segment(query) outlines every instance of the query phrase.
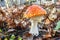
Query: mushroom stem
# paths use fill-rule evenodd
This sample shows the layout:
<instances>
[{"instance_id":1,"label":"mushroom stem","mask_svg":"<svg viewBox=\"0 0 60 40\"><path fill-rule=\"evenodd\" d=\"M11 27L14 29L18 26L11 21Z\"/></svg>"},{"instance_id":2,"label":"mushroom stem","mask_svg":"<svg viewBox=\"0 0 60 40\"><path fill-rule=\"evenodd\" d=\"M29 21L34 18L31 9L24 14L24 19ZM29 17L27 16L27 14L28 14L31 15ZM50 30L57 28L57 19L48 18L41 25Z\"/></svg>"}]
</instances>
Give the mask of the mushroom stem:
<instances>
[{"instance_id":1,"label":"mushroom stem","mask_svg":"<svg viewBox=\"0 0 60 40\"><path fill-rule=\"evenodd\" d=\"M31 20L31 28L29 33L31 33L33 35L38 36L39 34L37 24L37 20Z\"/></svg>"}]
</instances>

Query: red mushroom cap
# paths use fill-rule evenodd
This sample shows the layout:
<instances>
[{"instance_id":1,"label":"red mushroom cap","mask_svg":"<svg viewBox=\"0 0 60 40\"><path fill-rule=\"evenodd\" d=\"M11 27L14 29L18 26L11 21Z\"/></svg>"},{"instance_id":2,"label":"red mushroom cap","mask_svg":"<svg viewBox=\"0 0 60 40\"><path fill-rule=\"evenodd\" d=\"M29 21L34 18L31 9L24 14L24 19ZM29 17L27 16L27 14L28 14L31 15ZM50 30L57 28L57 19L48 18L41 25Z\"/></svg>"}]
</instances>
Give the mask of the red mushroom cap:
<instances>
[{"instance_id":1,"label":"red mushroom cap","mask_svg":"<svg viewBox=\"0 0 60 40\"><path fill-rule=\"evenodd\" d=\"M27 18L36 17L37 16L41 16L46 14L46 11L41 7L37 5L33 5L29 7L28 8L25 14L23 15Z\"/></svg>"}]
</instances>

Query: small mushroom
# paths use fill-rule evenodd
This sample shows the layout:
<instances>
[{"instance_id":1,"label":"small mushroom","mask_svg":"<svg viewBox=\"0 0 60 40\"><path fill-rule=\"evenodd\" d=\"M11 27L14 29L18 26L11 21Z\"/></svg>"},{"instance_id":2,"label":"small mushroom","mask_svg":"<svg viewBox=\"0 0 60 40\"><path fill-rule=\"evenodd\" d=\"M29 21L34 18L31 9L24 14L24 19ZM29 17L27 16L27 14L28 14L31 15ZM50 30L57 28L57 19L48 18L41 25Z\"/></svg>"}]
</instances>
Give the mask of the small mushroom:
<instances>
[{"instance_id":1,"label":"small mushroom","mask_svg":"<svg viewBox=\"0 0 60 40\"><path fill-rule=\"evenodd\" d=\"M46 14L46 11L41 7L37 5L33 5L29 7L28 8L26 12L27 13L23 15L27 18L30 18L31 24L30 32L28 33L32 33L30 34L34 35L38 36L39 34L37 25L39 21L40 22L41 21L40 17Z\"/></svg>"}]
</instances>

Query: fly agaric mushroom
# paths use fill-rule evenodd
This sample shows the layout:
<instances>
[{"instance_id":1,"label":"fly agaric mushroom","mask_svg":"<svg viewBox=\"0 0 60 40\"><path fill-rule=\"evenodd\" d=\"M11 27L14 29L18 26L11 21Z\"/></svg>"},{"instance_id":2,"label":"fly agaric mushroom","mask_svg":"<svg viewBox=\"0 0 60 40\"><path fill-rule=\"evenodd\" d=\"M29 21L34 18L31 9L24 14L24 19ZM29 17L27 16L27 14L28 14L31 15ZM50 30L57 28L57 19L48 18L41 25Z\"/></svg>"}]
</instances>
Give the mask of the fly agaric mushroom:
<instances>
[{"instance_id":1,"label":"fly agaric mushroom","mask_svg":"<svg viewBox=\"0 0 60 40\"><path fill-rule=\"evenodd\" d=\"M39 34L37 25L39 21L40 23L41 18L40 20L40 17L46 14L46 11L41 7L37 5L33 5L29 7L28 8L26 12L27 13L23 15L25 16L23 17L30 18L32 25L31 23L31 28L29 34L30 32L33 36L34 35L38 36Z\"/></svg>"}]
</instances>

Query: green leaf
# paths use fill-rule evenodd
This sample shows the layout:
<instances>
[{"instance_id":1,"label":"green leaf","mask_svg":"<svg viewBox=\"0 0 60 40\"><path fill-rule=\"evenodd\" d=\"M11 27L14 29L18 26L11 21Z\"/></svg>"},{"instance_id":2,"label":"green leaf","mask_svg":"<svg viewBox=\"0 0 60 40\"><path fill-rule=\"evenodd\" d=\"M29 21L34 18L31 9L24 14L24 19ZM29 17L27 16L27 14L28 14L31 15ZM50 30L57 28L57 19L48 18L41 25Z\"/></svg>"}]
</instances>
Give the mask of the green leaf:
<instances>
[{"instance_id":1,"label":"green leaf","mask_svg":"<svg viewBox=\"0 0 60 40\"><path fill-rule=\"evenodd\" d=\"M1 32L2 32L1 28L0 31Z\"/></svg>"},{"instance_id":2,"label":"green leaf","mask_svg":"<svg viewBox=\"0 0 60 40\"><path fill-rule=\"evenodd\" d=\"M20 37L18 37L18 40L22 40L22 38Z\"/></svg>"},{"instance_id":3,"label":"green leaf","mask_svg":"<svg viewBox=\"0 0 60 40\"><path fill-rule=\"evenodd\" d=\"M11 39L9 40L13 40L15 39Z\"/></svg>"},{"instance_id":4,"label":"green leaf","mask_svg":"<svg viewBox=\"0 0 60 40\"><path fill-rule=\"evenodd\" d=\"M15 34L11 35L10 40L14 40L15 39L15 35L13 35Z\"/></svg>"},{"instance_id":5,"label":"green leaf","mask_svg":"<svg viewBox=\"0 0 60 40\"><path fill-rule=\"evenodd\" d=\"M4 40L8 40L6 37Z\"/></svg>"},{"instance_id":6,"label":"green leaf","mask_svg":"<svg viewBox=\"0 0 60 40\"><path fill-rule=\"evenodd\" d=\"M60 21L58 21L57 23L57 27L56 25L55 30L59 30L60 28Z\"/></svg>"}]
</instances>

